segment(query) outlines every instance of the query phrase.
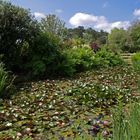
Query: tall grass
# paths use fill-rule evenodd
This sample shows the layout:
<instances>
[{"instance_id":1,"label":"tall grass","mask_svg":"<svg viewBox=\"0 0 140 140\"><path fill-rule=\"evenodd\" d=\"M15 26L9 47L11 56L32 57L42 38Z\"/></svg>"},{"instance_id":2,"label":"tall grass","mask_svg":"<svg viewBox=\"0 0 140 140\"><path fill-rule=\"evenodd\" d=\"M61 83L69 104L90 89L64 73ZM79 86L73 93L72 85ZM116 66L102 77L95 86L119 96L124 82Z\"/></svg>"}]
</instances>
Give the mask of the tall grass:
<instances>
[{"instance_id":1,"label":"tall grass","mask_svg":"<svg viewBox=\"0 0 140 140\"><path fill-rule=\"evenodd\" d=\"M5 98L9 97L11 92L12 92L13 86L13 81L15 79L10 76L8 71L6 71L6 70L3 63L1 61L0 66L0 98Z\"/></svg>"},{"instance_id":2,"label":"tall grass","mask_svg":"<svg viewBox=\"0 0 140 140\"><path fill-rule=\"evenodd\" d=\"M140 104L138 103L134 103L130 104L130 105L128 109L123 109L125 108L121 105L117 108L118 109L114 111L113 118L113 133L112 140L140 140Z\"/></svg>"}]
</instances>

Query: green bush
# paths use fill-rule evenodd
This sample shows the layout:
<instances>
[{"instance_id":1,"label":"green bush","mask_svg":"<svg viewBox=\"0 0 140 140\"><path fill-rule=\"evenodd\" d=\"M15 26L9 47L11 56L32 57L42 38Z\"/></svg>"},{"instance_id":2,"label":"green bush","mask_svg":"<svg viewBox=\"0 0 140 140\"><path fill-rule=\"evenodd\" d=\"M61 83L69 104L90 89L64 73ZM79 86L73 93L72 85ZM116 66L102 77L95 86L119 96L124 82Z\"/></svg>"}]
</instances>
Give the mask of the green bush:
<instances>
[{"instance_id":1,"label":"green bush","mask_svg":"<svg viewBox=\"0 0 140 140\"><path fill-rule=\"evenodd\" d=\"M0 98L7 98L11 95L13 87L13 80L15 79L11 78L10 74L9 76L9 72L7 72L5 68L3 63L1 61L0 66Z\"/></svg>"},{"instance_id":2,"label":"green bush","mask_svg":"<svg viewBox=\"0 0 140 140\"><path fill-rule=\"evenodd\" d=\"M91 49L91 48L86 47L82 48L76 48L62 49L63 44L62 43L59 38L58 38L51 34L47 33L40 33L40 34L37 39L36 38L35 45L31 48L30 49L30 60L27 65L27 71L30 71L30 75L33 77L38 78L42 78L56 76L71 76L76 72L80 72L93 69L105 67L112 66L120 65L123 62L119 56L112 52L106 49L102 49L95 54Z\"/></svg>"},{"instance_id":3,"label":"green bush","mask_svg":"<svg viewBox=\"0 0 140 140\"><path fill-rule=\"evenodd\" d=\"M110 50L105 48L103 48L95 54L95 56L94 63L92 64L94 64L93 67L97 68L101 68L104 67L102 68L106 67L115 66L123 64L123 61L119 55L114 53Z\"/></svg>"},{"instance_id":4,"label":"green bush","mask_svg":"<svg viewBox=\"0 0 140 140\"><path fill-rule=\"evenodd\" d=\"M74 68L76 72L79 72L91 69L94 61L94 54L90 48L74 48L67 50L67 54L71 60L73 64Z\"/></svg>"},{"instance_id":5,"label":"green bush","mask_svg":"<svg viewBox=\"0 0 140 140\"><path fill-rule=\"evenodd\" d=\"M72 60L69 55L68 56L66 52L63 52L61 58L61 59L57 65L57 75L62 76L73 76L76 71L74 67L74 64Z\"/></svg>"},{"instance_id":6,"label":"green bush","mask_svg":"<svg viewBox=\"0 0 140 140\"><path fill-rule=\"evenodd\" d=\"M50 34L46 33L39 33L41 34L36 38L34 46L31 48L30 49L30 60L27 65L26 68L29 72L30 69L30 74L33 78L34 77L40 78L45 76L45 77L50 75L54 75L57 64L61 55L60 51L59 50L60 46L59 39Z\"/></svg>"},{"instance_id":7,"label":"green bush","mask_svg":"<svg viewBox=\"0 0 140 140\"><path fill-rule=\"evenodd\" d=\"M27 65L27 70L30 70L30 75L34 78L42 78L56 76L69 76L73 75L74 71L73 64L71 60L67 54L62 50L62 44L60 39L53 35L48 33L41 33L36 40L35 43L34 47L32 47L30 51L31 53L31 57L29 62Z\"/></svg>"},{"instance_id":8,"label":"green bush","mask_svg":"<svg viewBox=\"0 0 140 140\"><path fill-rule=\"evenodd\" d=\"M137 53L132 56L132 62L134 69L138 72L140 72L140 52Z\"/></svg>"},{"instance_id":9,"label":"green bush","mask_svg":"<svg viewBox=\"0 0 140 140\"><path fill-rule=\"evenodd\" d=\"M115 66L123 64L123 60L121 59L119 55L114 53L109 50L105 49L104 48L99 51L95 54L90 48L84 47L86 48L75 48L69 49L65 51L65 55L66 55L68 59L67 63L68 61L67 66L68 65L73 69L73 72L79 72L93 69L106 68L111 66ZM68 64L69 62L71 63L69 64Z\"/></svg>"}]
</instances>

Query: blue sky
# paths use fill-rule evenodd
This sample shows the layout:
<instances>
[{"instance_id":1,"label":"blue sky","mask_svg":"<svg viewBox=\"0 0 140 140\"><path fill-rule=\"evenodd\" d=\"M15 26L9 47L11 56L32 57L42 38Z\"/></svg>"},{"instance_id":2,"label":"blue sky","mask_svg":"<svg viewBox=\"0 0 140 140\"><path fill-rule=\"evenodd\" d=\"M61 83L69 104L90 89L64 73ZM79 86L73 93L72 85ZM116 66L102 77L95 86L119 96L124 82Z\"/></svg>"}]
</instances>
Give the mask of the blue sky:
<instances>
[{"instance_id":1,"label":"blue sky","mask_svg":"<svg viewBox=\"0 0 140 140\"><path fill-rule=\"evenodd\" d=\"M37 18L44 17L44 15L51 14L55 14L60 17L60 18L66 22L66 26L70 27L83 26L88 27L92 27L98 30L102 29L108 31L115 27L122 28L126 28L135 20L140 18L140 0L10 0L13 4L29 9L31 9L31 11L36 17Z\"/></svg>"}]
</instances>

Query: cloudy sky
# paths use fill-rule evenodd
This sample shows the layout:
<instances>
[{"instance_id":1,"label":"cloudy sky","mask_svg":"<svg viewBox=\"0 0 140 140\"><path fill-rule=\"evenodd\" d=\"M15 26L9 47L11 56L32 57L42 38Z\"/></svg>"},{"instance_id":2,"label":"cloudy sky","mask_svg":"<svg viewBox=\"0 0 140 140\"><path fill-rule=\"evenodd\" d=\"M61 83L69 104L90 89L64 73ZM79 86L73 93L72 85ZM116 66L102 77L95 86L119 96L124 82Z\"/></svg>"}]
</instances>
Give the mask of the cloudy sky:
<instances>
[{"instance_id":1,"label":"cloudy sky","mask_svg":"<svg viewBox=\"0 0 140 140\"><path fill-rule=\"evenodd\" d=\"M91 27L97 30L101 30L102 29L106 31L110 31L111 29L115 27L119 28L123 28L125 29L129 27L131 23L137 19L140 19L140 0L10 0L12 3L25 8L30 9L37 19L39 19L45 17L45 15L50 14L55 14L65 21L66 25L66 26L71 27L83 26L87 27Z\"/></svg>"}]
</instances>

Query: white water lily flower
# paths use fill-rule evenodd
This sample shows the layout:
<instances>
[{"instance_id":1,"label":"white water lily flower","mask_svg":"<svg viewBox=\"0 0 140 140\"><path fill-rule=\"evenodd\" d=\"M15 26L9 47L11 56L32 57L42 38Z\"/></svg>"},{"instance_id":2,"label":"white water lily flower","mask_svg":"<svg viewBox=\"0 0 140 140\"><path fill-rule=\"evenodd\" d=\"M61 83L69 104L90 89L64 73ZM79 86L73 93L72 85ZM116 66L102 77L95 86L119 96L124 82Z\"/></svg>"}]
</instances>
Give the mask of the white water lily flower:
<instances>
[{"instance_id":1,"label":"white water lily flower","mask_svg":"<svg viewBox=\"0 0 140 140\"><path fill-rule=\"evenodd\" d=\"M17 137L21 137L23 135L19 132L15 135L17 135Z\"/></svg>"},{"instance_id":2,"label":"white water lily flower","mask_svg":"<svg viewBox=\"0 0 140 140\"><path fill-rule=\"evenodd\" d=\"M12 126L12 123L7 123L6 126Z\"/></svg>"}]
</instances>

